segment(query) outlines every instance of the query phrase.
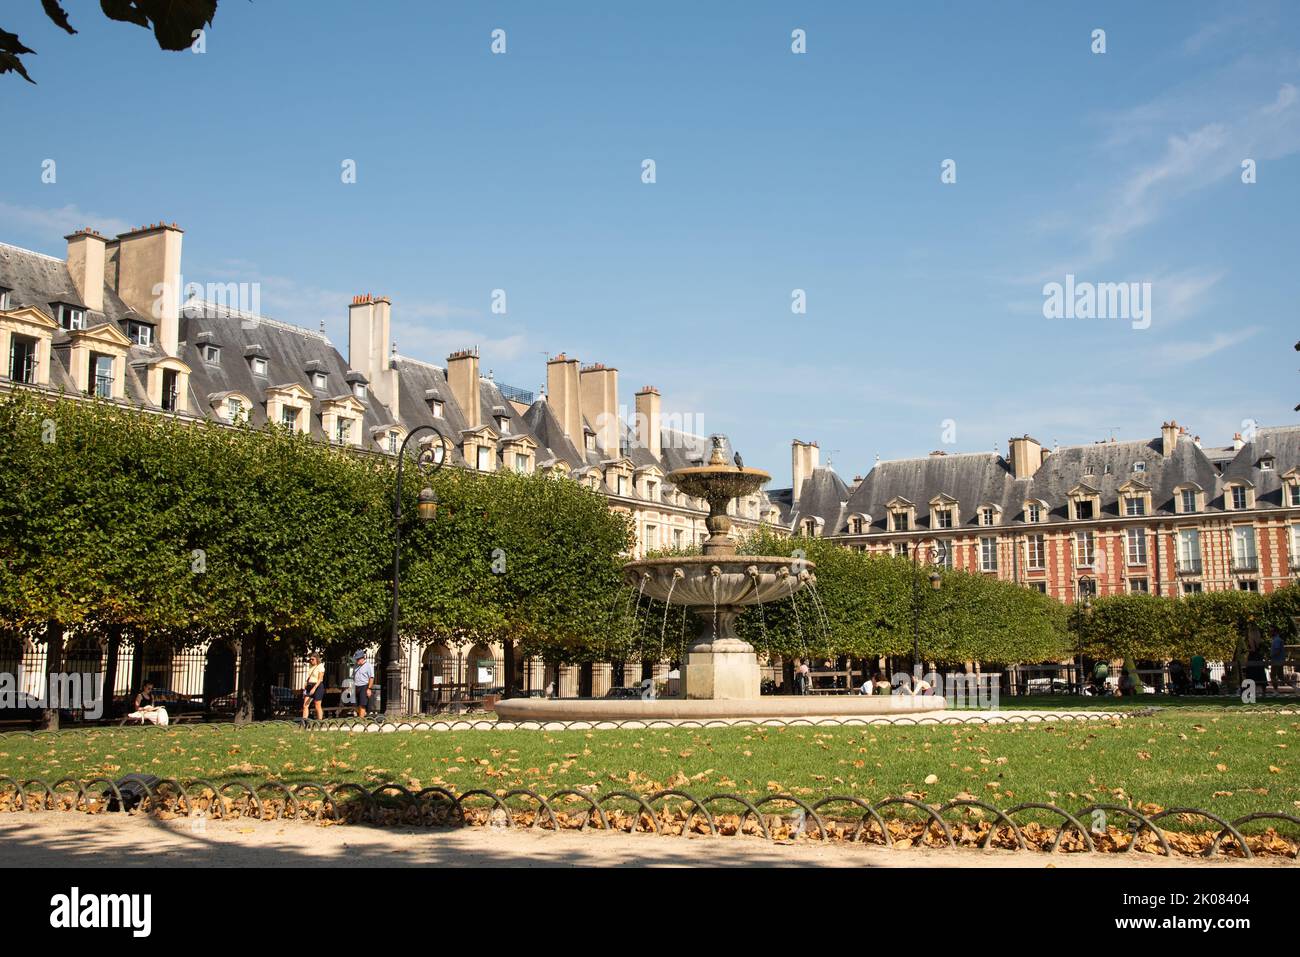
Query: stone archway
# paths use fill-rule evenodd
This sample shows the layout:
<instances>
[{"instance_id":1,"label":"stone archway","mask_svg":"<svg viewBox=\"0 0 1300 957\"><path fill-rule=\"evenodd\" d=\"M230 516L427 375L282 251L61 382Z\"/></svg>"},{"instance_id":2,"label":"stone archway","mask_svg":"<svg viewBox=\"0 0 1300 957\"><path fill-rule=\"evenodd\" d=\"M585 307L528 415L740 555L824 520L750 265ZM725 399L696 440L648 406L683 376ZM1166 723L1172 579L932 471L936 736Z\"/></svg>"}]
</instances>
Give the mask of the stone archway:
<instances>
[{"instance_id":1,"label":"stone archway","mask_svg":"<svg viewBox=\"0 0 1300 957\"><path fill-rule=\"evenodd\" d=\"M456 658L445 643L440 642L427 647L422 654L419 683L421 710L427 713L441 710L449 702L452 687L456 682Z\"/></svg>"}]
</instances>

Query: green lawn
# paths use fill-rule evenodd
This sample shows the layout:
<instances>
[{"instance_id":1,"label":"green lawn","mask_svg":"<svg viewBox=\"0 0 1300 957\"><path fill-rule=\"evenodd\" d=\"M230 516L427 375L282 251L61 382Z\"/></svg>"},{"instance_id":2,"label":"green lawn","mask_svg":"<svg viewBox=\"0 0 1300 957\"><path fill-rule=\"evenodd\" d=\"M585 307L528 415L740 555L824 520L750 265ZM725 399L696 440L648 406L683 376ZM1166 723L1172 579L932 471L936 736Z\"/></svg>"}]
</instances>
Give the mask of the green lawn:
<instances>
[{"instance_id":1,"label":"green lawn","mask_svg":"<svg viewBox=\"0 0 1300 957\"><path fill-rule=\"evenodd\" d=\"M375 734L299 730L283 725L94 730L56 736L0 738L0 775L49 780L142 772L186 780L201 776L219 782L264 780L378 783L393 780L412 788L440 785L453 790L530 788L546 793L571 786L601 793L619 788L643 793L674 786L702 795L728 790L754 797L782 791L813 799L835 793L875 799L905 793L932 804L968 794L1002 807L1021 802L1054 802L1072 811L1092 802L1207 808L1228 818L1262 809L1300 814L1300 716L1184 707L1150 716L1099 721L986 726L732 728L586 731L433 731Z\"/></svg>"}]
</instances>

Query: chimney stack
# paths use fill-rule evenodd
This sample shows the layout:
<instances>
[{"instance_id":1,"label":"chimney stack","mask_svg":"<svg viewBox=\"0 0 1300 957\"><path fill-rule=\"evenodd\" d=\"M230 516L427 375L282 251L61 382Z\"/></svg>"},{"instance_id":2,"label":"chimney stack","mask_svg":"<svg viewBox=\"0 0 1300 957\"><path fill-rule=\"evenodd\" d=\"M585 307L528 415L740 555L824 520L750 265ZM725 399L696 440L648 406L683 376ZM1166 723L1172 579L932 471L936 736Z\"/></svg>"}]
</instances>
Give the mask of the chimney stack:
<instances>
[{"instance_id":1,"label":"chimney stack","mask_svg":"<svg viewBox=\"0 0 1300 957\"><path fill-rule=\"evenodd\" d=\"M591 418L591 423L596 432L597 443L611 459L621 454L621 429L618 417L618 369L598 363L580 369L580 402L583 413Z\"/></svg>"},{"instance_id":2,"label":"chimney stack","mask_svg":"<svg viewBox=\"0 0 1300 957\"><path fill-rule=\"evenodd\" d=\"M453 397L462 412L469 428L476 428L482 424L481 406L479 386L479 356L477 348L454 352L447 357L447 381Z\"/></svg>"},{"instance_id":3,"label":"chimney stack","mask_svg":"<svg viewBox=\"0 0 1300 957\"><path fill-rule=\"evenodd\" d=\"M88 227L66 236L67 246L67 267L75 287L88 311L102 312L104 307L104 288L107 239Z\"/></svg>"},{"instance_id":4,"label":"chimney stack","mask_svg":"<svg viewBox=\"0 0 1300 957\"><path fill-rule=\"evenodd\" d=\"M391 318L391 300L382 296L377 298L370 294L354 295L349 306L349 346L348 361L350 368L367 376L370 391L376 400L386 407L394 421L399 421L398 373L392 366L389 353Z\"/></svg>"},{"instance_id":5,"label":"chimney stack","mask_svg":"<svg viewBox=\"0 0 1300 957\"><path fill-rule=\"evenodd\" d=\"M654 386L646 385L636 395L636 435L638 444L647 449L656 459L662 456L661 431L661 395Z\"/></svg>"},{"instance_id":6,"label":"chimney stack","mask_svg":"<svg viewBox=\"0 0 1300 957\"><path fill-rule=\"evenodd\" d=\"M1038 440L1027 435L1009 439L1009 455L1014 477L1016 480L1031 478L1041 465L1044 457L1042 447Z\"/></svg>"},{"instance_id":7,"label":"chimney stack","mask_svg":"<svg viewBox=\"0 0 1300 957\"><path fill-rule=\"evenodd\" d=\"M569 359L563 352L547 361L547 392L548 400L565 434L581 452L585 449L584 428L579 382L579 363L577 359Z\"/></svg>"},{"instance_id":8,"label":"chimney stack","mask_svg":"<svg viewBox=\"0 0 1300 957\"><path fill-rule=\"evenodd\" d=\"M792 503L797 506L805 480L810 477L818 467L820 450L817 442L805 443L797 439L792 442Z\"/></svg>"},{"instance_id":9,"label":"chimney stack","mask_svg":"<svg viewBox=\"0 0 1300 957\"><path fill-rule=\"evenodd\" d=\"M167 355L175 356L178 350L181 289L181 256L183 231L174 224L156 223L121 234L104 248L106 279L126 305L143 316L150 317L156 323L157 343Z\"/></svg>"},{"instance_id":10,"label":"chimney stack","mask_svg":"<svg viewBox=\"0 0 1300 957\"><path fill-rule=\"evenodd\" d=\"M1171 456L1175 450L1180 432L1179 426L1176 421L1163 422L1161 428L1162 440L1162 455L1167 458Z\"/></svg>"},{"instance_id":11,"label":"chimney stack","mask_svg":"<svg viewBox=\"0 0 1300 957\"><path fill-rule=\"evenodd\" d=\"M1234 451L1238 451L1245 445L1244 440L1240 432L1236 432L1233 437L1233 447Z\"/></svg>"}]
</instances>

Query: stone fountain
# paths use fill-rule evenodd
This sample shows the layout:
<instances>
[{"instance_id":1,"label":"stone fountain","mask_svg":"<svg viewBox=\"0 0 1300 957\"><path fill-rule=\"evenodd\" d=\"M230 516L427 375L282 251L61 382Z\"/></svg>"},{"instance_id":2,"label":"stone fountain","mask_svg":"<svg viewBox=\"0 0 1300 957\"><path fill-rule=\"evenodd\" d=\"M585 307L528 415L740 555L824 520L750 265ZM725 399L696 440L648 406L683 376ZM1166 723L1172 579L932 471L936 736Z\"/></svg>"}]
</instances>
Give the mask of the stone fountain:
<instances>
[{"instance_id":1,"label":"stone fountain","mask_svg":"<svg viewBox=\"0 0 1300 957\"><path fill-rule=\"evenodd\" d=\"M754 648L736 635L734 623L745 607L790 599L802 589L816 585L815 566L809 561L787 557L738 555L727 507L732 500L757 492L771 477L762 470L726 463L721 439L714 437L712 456L707 464L675 470L666 479L686 495L703 499L708 504L707 537L700 556L668 557L631 561L623 567L628 586L667 604L688 606L699 626L682 667L682 698L640 699L508 699L497 703L497 715L507 720L669 718L737 718L898 713L944 709L942 696L760 696L760 672Z\"/></svg>"}]
</instances>

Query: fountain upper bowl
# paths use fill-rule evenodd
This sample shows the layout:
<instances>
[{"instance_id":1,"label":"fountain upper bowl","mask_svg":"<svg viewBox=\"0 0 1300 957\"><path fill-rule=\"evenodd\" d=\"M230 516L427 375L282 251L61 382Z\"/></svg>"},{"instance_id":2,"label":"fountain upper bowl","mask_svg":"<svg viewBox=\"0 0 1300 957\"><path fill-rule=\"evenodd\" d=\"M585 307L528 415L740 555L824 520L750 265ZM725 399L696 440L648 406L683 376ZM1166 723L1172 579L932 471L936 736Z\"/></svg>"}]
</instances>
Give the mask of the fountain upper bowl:
<instances>
[{"instance_id":1,"label":"fountain upper bowl","mask_svg":"<svg viewBox=\"0 0 1300 957\"><path fill-rule=\"evenodd\" d=\"M770 473L754 468L740 468L719 464L710 464L673 470L666 478L676 489L689 496L707 499L718 496L730 499L751 495L771 479Z\"/></svg>"},{"instance_id":2,"label":"fountain upper bowl","mask_svg":"<svg viewBox=\"0 0 1300 957\"><path fill-rule=\"evenodd\" d=\"M779 556L732 556L700 555L647 559L630 562L624 566L625 581L628 585L653 598L676 605L703 606L745 606L781 600L816 582L814 564L805 560Z\"/></svg>"}]
</instances>

